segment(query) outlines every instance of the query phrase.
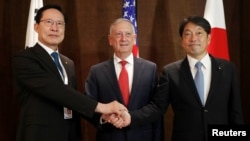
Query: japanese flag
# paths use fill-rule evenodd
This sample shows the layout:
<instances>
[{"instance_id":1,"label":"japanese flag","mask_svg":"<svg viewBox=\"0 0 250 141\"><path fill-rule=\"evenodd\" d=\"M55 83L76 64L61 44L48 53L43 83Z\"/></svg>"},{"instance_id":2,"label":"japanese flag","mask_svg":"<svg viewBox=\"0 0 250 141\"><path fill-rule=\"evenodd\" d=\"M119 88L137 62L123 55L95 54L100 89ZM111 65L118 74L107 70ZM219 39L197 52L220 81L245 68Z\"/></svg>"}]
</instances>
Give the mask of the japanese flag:
<instances>
[{"instance_id":1,"label":"japanese flag","mask_svg":"<svg viewBox=\"0 0 250 141\"><path fill-rule=\"evenodd\" d=\"M208 20L211 25L211 40L210 44L208 48L208 52L212 55L216 57L221 58L228 60L229 60L229 56L228 45L227 35L225 23L224 8L223 4L223 0L207 0L206 3L205 7L204 18Z\"/></svg>"}]
</instances>

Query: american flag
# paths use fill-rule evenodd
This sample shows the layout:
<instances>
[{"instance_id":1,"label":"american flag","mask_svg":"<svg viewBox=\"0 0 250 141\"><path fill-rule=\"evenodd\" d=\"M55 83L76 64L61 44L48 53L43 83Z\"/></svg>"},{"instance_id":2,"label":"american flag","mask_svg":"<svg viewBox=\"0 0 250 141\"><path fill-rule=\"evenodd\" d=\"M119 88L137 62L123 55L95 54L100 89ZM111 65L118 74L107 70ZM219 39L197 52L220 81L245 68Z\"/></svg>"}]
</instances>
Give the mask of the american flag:
<instances>
[{"instance_id":1,"label":"american flag","mask_svg":"<svg viewBox=\"0 0 250 141\"><path fill-rule=\"evenodd\" d=\"M136 35L137 33L137 27L136 12L136 0L123 0L123 6L122 10L123 18L125 18L129 20L133 23L135 30ZM139 55L139 49L137 44L137 40L136 43L133 47L133 51L132 51L134 56L138 57Z\"/></svg>"}]
</instances>

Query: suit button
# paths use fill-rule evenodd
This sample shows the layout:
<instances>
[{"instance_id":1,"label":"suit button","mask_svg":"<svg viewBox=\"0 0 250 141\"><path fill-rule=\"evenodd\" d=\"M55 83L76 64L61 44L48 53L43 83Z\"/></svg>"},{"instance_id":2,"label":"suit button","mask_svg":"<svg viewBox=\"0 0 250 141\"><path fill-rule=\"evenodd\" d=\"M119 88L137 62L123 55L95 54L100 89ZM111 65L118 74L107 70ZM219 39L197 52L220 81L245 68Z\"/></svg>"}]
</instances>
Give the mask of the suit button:
<instances>
[{"instance_id":1,"label":"suit button","mask_svg":"<svg viewBox=\"0 0 250 141\"><path fill-rule=\"evenodd\" d=\"M209 111L207 109L203 109L205 110L203 111L207 113Z\"/></svg>"}]
</instances>

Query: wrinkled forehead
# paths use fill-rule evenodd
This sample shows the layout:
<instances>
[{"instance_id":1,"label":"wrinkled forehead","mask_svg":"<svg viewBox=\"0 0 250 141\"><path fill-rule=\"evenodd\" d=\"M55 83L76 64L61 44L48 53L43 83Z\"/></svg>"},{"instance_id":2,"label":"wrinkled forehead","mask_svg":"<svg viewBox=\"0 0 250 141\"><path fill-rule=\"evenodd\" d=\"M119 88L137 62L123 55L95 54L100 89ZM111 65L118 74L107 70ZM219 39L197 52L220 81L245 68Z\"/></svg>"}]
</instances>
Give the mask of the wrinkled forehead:
<instances>
[{"instance_id":1,"label":"wrinkled forehead","mask_svg":"<svg viewBox=\"0 0 250 141\"><path fill-rule=\"evenodd\" d=\"M131 22L126 20L117 20L119 21L115 21L112 25L111 23L110 30L110 34L116 32L128 32L135 33L134 27L133 26Z\"/></svg>"}]
</instances>

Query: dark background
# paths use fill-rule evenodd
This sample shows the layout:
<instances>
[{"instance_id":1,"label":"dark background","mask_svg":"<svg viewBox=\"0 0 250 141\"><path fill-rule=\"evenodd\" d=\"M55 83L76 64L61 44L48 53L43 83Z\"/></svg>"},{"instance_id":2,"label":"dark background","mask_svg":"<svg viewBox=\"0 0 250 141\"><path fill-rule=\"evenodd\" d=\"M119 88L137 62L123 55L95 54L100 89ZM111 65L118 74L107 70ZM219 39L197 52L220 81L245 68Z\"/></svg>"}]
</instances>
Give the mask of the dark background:
<instances>
[{"instance_id":1,"label":"dark background","mask_svg":"<svg viewBox=\"0 0 250 141\"><path fill-rule=\"evenodd\" d=\"M69 23L66 26L66 34L65 39L60 47L60 52L73 59L76 65L76 69L78 78L78 87L79 91L84 91L84 85L90 66L110 58L113 54L111 49L108 44L107 36L109 31L109 24L115 19L121 17L122 13L122 0L43 0L44 4L60 4L69 19ZM137 0L137 14L139 51L140 57L156 62L158 66L159 72L164 65L184 57L184 53L180 45L180 38L178 34L178 27L180 22L186 17L192 15L198 15L203 16L205 4L205 0ZM11 63L13 54L24 48L27 23L30 4L30 0L0 0L0 78L0 141L14 141L18 122L19 110L18 98L15 90L11 67ZM230 57L231 62L235 63L238 69L241 83L241 93L243 104L244 115L246 123L250 124L250 97L248 93L250 65L249 61L250 51L248 46L250 29L249 25L250 13L249 15L250 0L224 0L225 18L228 36ZM82 120L83 136L85 141L94 141L95 128L84 120ZM165 134L166 140L170 138L172 124L172 111L171 107L165 115Z\"/></svg>"}]
</instances>

